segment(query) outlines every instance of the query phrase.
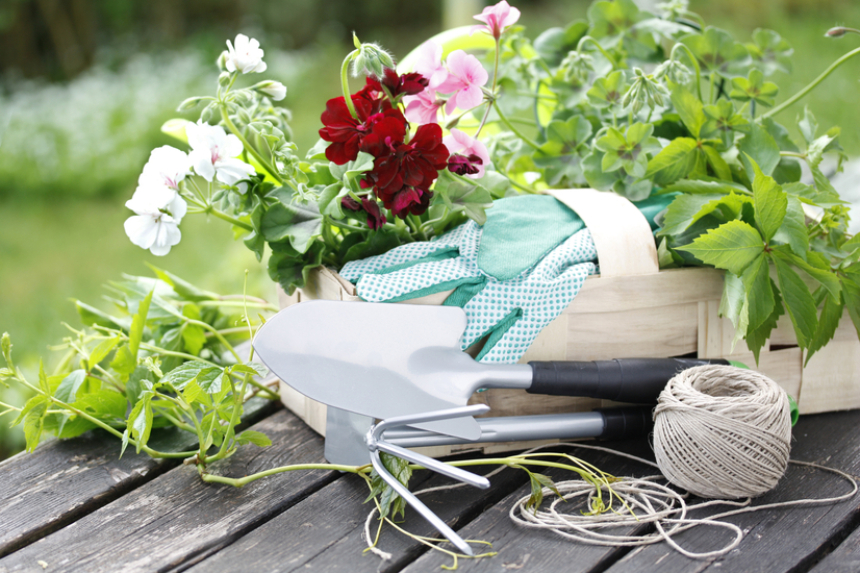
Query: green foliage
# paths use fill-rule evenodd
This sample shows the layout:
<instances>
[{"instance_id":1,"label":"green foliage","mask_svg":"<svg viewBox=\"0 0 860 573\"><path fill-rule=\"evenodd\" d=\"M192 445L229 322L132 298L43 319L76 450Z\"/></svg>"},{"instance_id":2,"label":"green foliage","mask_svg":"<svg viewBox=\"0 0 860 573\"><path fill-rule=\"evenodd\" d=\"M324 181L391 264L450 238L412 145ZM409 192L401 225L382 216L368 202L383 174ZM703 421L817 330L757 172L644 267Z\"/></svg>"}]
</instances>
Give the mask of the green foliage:
<instances>
[{"instance_id":1,"label":"green foliage","mask_svg":"<svg viewBox=\"0 0 860 573\"><path fill-rule=\"evenodd\" d=\"M380 508L380 519L390 516L394 519L405 514L406 503L404 499L391 488L374 469L371 473L370 480L371 491L364 503L377 497ZM382 463L389 473L403 485L407 487L412 475L412 468L407 460L381 452L380 457Z\"/></svg>"},{"instance_id":2,"label":"green foliage","mask_svg":"<svg viewBox=\"0 0 860 573\"><path fill-rule=\"evenodd\" d=\"M200 289L165 271L156 272L171 281L130 276L109 284L112 298L117 315L87 310L80 315L87 325L83 330L75 330L55 349L67 354L56 372L49 376L41 365L35 385L13 366L9 334L2 337L2 349L7 368L2 371L3 378L36 394L21 408L7 407L6 411L20 410L13 426L22 422L28 450L34 450L45 431L60 438L72 438L97 427L120 438L122 452L130 444L154 457L175 455L150 449L148 443L154 429L168 424L196 434L201 445L197 454L199 463L229 455L241 444L269 445L266 437L256 431L234 436L250 383L263 372L257 364L242 362L231 343L248 339L249 326L234 328L241 319L235 312L236 301ZM274 310L266 302L256 299L237 302L257 310ZM208 453L213 445L221 448L213 456ZM76 300L79 310L92 308ZM190 337L179 334L188 330L196 333Z\"/></svg>"}]
</instances>

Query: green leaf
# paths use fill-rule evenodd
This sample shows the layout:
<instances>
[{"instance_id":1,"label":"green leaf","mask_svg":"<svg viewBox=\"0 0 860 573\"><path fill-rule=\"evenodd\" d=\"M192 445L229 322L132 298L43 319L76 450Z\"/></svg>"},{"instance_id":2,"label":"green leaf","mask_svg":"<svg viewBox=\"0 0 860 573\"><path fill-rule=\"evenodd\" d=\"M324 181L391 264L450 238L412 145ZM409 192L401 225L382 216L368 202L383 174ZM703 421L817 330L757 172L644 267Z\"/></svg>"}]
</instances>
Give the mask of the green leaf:
<instances>
[{"instance_id":1,"label":"green leaf","mask_svg":"<svg viewBox=\"0 0 860 573\"><path fill-rule=\"evenodd\" d=\"M769 241L781 226L786 215L787 207L787 196L773 178L764 175L755 161L747 155L747 159L753 168L755 175L753 181L753 197L756 222L764 237L765 241Z\"/></svg>"},{"instance_id":2,"label":"green leaf","mask_svg":"<svg viewBox=\"0 0 860 573\"><path fill-rule=\"evenodd\" d=\"M819 253L811 252L807 253L807 261L792 253L785 253L781 251L773 251L773 254L787 264L792 264L804 271L821 284L837 302L841 297L841 287L837 275L830 268L829 263L825 257ZM813 263L817 262L820 264L814 267ZM822 261L824 268L821 268Z\"/></svg>"},{"instance_id":3,"label":"green leaf","mask_svg":"<svg viewBox=\"0 0 860 573\"><path fill-rule=\"evenodd\" d=\"M371 491L365 502L369 501L375 497L379 497L380 511L380 519L390 514L393 519L400 515L404 515L405 509L405 502L374 470L371 474ZM409 461L383 452L380 456L382 463L392 476L405 486L407 486L412 474Z\"/></svg>"},{"instance_id":4,"label":"green leaf","mask_svg":"<svg viewBox=\"0 0 860 573\"><path fill-rule=\"evenodd\" d=\"M143 333L152 299L155 291L151 290L139 305L137 313L133 316L131 326L129 332L129 336L128 347L136 363L140 343L142 340Z\"/></svg>"},{"instance_id":5,"label":"green leaf","mask_svg":"<svg viewBox=\"0 0 860 573\"><path fill-rule=\"evenodd\" d=\"M725 275L723 292L719 309L719 315L728 318L732 323L736 330L740 330L740 321L742 308L746 299L746 291L745 286L741 278L731 273L726 273ZM745 336L747 323L744 323L744 327L741 336Z\"/></svg>"},{"instance_id":6,"label":"green leaf","mask_svg":"<svg viewBox=\"0 0 860 573\"><path fill-rule=\"evenodd\" d=\"M711 137L718 136L722 142L723 148L727 149L732 147L736 134L748 131L749 121L744 117L736 113L735 107L732 102L726 99L720 99L715 104L704 106L703 110L708 119L702 128L702 134Z\"/></svg>"},{"instance_id":7,"label":"green leaf","mask_svg":"<svg viewBox=\"0 0 860 573\"><path fill-rule=\"evenodd\" d=\"M186 300L194 302L198 302L206 300L217 300L220 296L216 293L202 289L168 271L160 269L151 265L147 265L157 274L158 278L171 286L178 296Z\"/></svg>"},{"instance_id":8,"label":"green leaf","mask_svg":"<svg viewBox=\"0 0 860 573\"><path fill-rule=\"evenodd\" d=\"M80 301L75 301L75 305L82 324L86 326L91 326L96 325L106 327L106 328L127 330L130 326L132 320L125 318L121 318L112 316L98 309Z\"/></svg>"},{"instance_id":9,"label":"green leaf","mask_svg":"<svg viewBox=\"0 0 860 573\"><path fill-rule=\"evenodd\" d=\"M798 118L797 122L798 128L807 145L811 145L816 138L817 130L818 132L819 125L816 119L809 109L808 104L804 109L804 115L802 118Z\"/></svg>"},{"instance_id":10,"label":"green leaf","mask_svg":"<svg viewBox=\"0 0 860 573\"><path fill-rule=\"evenodd\" d=\"M252 444L261 447L267 447L272 444L271 440L264 434L262 432L250 430L245 430L236 437L236 443L241 444Z\"/></svg>"},{"instance_id":11,"label":"green leaf","mask_svg":"<svg viewBox=\"0 0 860 573\"><path fill-rule=\"evenodd\" d=\"M702 102L692 93L683 86L672 85L671 100L675 109L682 121L689 131L693 138L699 139L703 127L707 120Z\"/></svg>"},{"instance_id":12,"label":"green leaf","mask_svg":"<svg viewBox=\"0 0 860 573\"><path fill-rule=\"evenodd\" d=\"M773 240L780 243L788 244L794 253L804 259L809 248L809 237L807 228L805 224L805 216L801 202L796 196L788 195L786 215L781 226L773 236Z\"/></svg>"},{"instance_id":13,"label":"green leaf","mask_svg":"<svg viewBox=\"0 0 860 573\"><path fill-rule=\"evenodd\" d=\"M11 338L7 332L4 332L0 341L0 348L2 348L2 354L4 358L6 364L10 369L14 368L14 364L12 360L12 347Z\"/></svg>"},{"instance_id":14,"label":"green leaf","mask_svg":"<svg viewBox=\"0 0 860 573\"><path fill-rule=\"evenodd\" d=\"M844 305L847 309L850 317L854 325L859 338L860 336L860 285L849 277L840 277L840 280L842 288Z\"/></svg>"},{"instance_id":15,"label":"green leaf","mask_svg":"<svg viewBox=\"0 0 860 573\"><path fill-rule=\"evenodd\" d=\"M750 126L749 131L739 143L738 148L741 153L739 157L745 168L746 172L752 181L755 170L751 164L750 158L755 162L764 174L770 176L780 161L780 150L774 138L763 128L753 122Z\"/></svg>"},{"instance_id":16,"label":"green leaf","mask_svg":"<svg viewBox=\"0 0 860 573\"><path fill-rule=\"evenodd\" d=\"M587 33L589 26L586 21L576 20L565 28L557 27L548 28L534 40L533 47L540 57L551 67L556 67L569 52L576 49L578 41Z\"/></svg>"},{"instance_id":17,"label":"green leaf","mask_svg":"<svg viewBox=\"0 0 860 573\"><path fill-rule=\"evenodd\" d=\"M619 104L627 88L626 82L624 74L620 69L604 77L598 78L587 94L589 101L594 107L601 108L606 108ZM582 116L573 116L577 119Z\"/></svg>"},{"instance_id":18,"label":"green leaf","mask_svg":"<svg viewBox=\"0 0 860 573\"><path fill-rule=\"evenodd\" d=\"M754 330L762 325L773 312L775 302L769 272L768 258L763 254L748 266L741 278L744 284L748 316L748 330Z\"/></svg>"},{"instance_id":19,"label":"green leaf","mask_svg":"<svg viewBox=\"0 0 860 573\"><path fill-rule=\"evenodd\" d=\"M137 361L126 343L119 347L110 365L114 370L124 376L128 376L134 371L137 366Z\"/></svg>"},{"instance_id":20,"label":"green leaf","mask_svg":"<svg viewBox=\"0 0 860 573\"><path fill-rule=\"evenodd\" d=\"M658 234L662 235L672 235L682 232L688 228L696 221L712 210L704 211L705 207L722 199L723 195L693 195L679 194L668 207L662 223L662 227Z\"/></svg>"},{"instance_id":21,"label":"green leaf","mask_svg":"<svg viewBox=\"0 0 860 573\"><path fill-rule=\"evenodd\" d=\"M40 358L39 371L38 377L39 379L39 384L42 391L45 395L50 396L51 394L51 388L46 374L44 368L44 364Z\"/></svg>"},{"instance_id":22,"label":"green leaf","mask_svg":"<svg viewBox=\"0 0 860 573\"><path fill-rule=\"evenodd\" d=\"M778 290L771 279L771 290L774 294L774 307L770 316L757 329L749 329L745 337L747 345L753 353L757 365L759 361L760 351L770 337L771 333L776 326L779 318L783 315L785 311Z\"/></svg>"},{"instance_id":23,"label":"green leaf","mask_svg":"<svg viewBox=\"0 0 860 573\"><path fill-rule=\"evenodd\" d=\"M33 409L37 408L41 404L48 404L48 398L41 394L39 394L29 399L25 404L18 416L11 422L10 427L14 427L23 421Z\"/></svg>"},{"instance_id":24,"label":"green leaf","mask_svg":"<svg viewBox=\"0 0 860 573\"><path fill-rule=\"evenodd\" d=\"M435 191L439 193L448 208L455 212L461 211L478 224L483 225L486 221L486 209L492 206L493 201L490 192L478 183L465 177L454 174L447 170L440 171L436 184Z\"/></svg>"},{"instance_id":25,"label":"green leaf","mask_svg":"<svg viewBox=\"0 0 860 573\"><path fill-rule=\"evenodd\" d=\"M695 166L697 156L696 152L698 145L695 139L687 138L677 138L670 143L649 162L647 171L644 176L659 186L667 186L687 176Z\"/></svg>"},{"instance_id":26,"label":"green leaf","mask_svg":"<svg viewBox=\"0 0 860 573\"><path fill-rule=\"evenodd\" d=\"M77 398L77 393L87 378L87 372L81 368L72 372L65 377L57 388L54 396L59 400L68 404L74 403Z\"/></svg>"},{"instance_id":27,"label":"green leaf","mask_svg":"<svg viewBox=\"0 0 860 573\"><path fill-rule=\"evenodd\" d=\"M725 181L710 179L699 179L695 180L685 179L676 182L662 189L660 193L679 192L689 194L727 194L735 192L745 194L750 193L747 189L741 185L730 181Z\"/></svg>"},{"instance_id":28,"label":"green leaf","mask_svg":"<svg viewBox=\"0 0 860 573\"><path fill-rule=\"evenodd\" d=\"M292 294L296 288L304 286L311 270L322 265L322 258L325 251L325 245L319 241L313 241L305 253L300 253L291 247L289 243L272 244L272 253L268 262L268 273L271 279L279 284L288 294Z\"/></svg>"},{"instance_id":29,"label":"green leaf","mask_svg":"<svg viewBox=\"0 0 860 573\"><path fill-rule=\"evenodd\" d=\"M136 403L144 391L152 390L153 386L153 381L149 369L145 366L137 366L134 370L128 377L125 388L126 399L132 406Z\"/></svg>"},{"instance_id":30,"label":"green leaf","mask_svg":"<svg viewBox=\"0 0 860 573\"><path fill-rule=\"evenodd\" d=\"M822 309L817 328L807 350L806 360L804 366L808 365L813 354L825 346L833 337L840 321L843 312L844 306L840 298L835 300L831 297L826 297Z\"/></svg>"},{"instance_id":31,"label":"green leaf","mask_svg":"<svg viewBox=\"0 0 860 573\"><path fill-rule=\"evenodd\" d=\"M349 193L349 188L344 186L340 181L324 188L319 197L319 207L322 214L327 215L336 219L342 219L344 216L341 199Z\"/></svg>"},{"instance_id":32,"label":"green leaf","mask_svg":"<svg viewBox=\"0 0 860 573\"><path fill-rule=\"evenodd\" d=\"M105 359L110 352L116 347L119 342L119 337L113 337L101 341L91 352L87 364L88 370L91 370L104 359Z\"/></svg>"},{"instance_id":33,"label":"green leaf","mask_svg":"<svg viewBox=\"0 0 860 573\"><path fill-rule=\"evenodd\" d=\"M303 202L288 188L281 187L269 195L277 201L266 210L261 219L261 228L264 238L270 243L274 243L287 240L296 251L303 253L308 250L315 237L320 235L322 228L322 215L317 204L312 201Z\"/></svg>"},{"instance_id":34,"label":"green leaf","mask_svg":"<svg viewBox=\"0 0 860 573\"><path fill-rule=\"evenodd\" d=\"M700 147L704 153L708 163L718 178L725 181L732 181L732 175L730 167L717 150L713 147L709 145L704 145Z\"/></svg>"},{"instance_id":35,"label":"green leaf","mask_svg":"<svg viewBox=\"0 0 860 573\"><path fill-rule=\"evenodd\" d=\"M684 38L681 42L689 47L699 62L703 73L715 72L724 77L731 77L735 68L743 66L748 60L748 52L744 46L734 41L731 35L725 31L708 25L703 34L692 34Z\"/></svg>"},{"instance_id":36,"label":"green leaf","mask_svg":"<svg viewBox=\"0 0 860 573\"><path fill-rule=\"evenodd\" d=\"M339 181L351 180L357 178L367 171L373 169L374 163L374 156L360 150L355 160L350 161L343 165L338 165L333 162L329 164L329 169L333 177Z\"/></svg>"},{"instance_id":37,"label":"green leaf","mask_svg":"<svg viewBox=\"0 0 860 573\"><path fill-rule=\"evenodd\" d=\"M788 313L792 321L799 346L806 349L812 340L817 328L817 310L812 296L808 288L801 278L792 270L790 266L779 257L774 258L781 292Z\"/></svg>"},{"instance_id":38,"label":"green leaf","mask_svg":"<svg viewBox=\"0 0 860 573\"><path fill-rule=\"evenodd\" d=\"M171 385L179 391L192 380L196 378L201 371L211 368L211 365L200 361L186 361L165 374L161 381L162 384L167 384Z\"/></svg>"},{"instance_id":39,"label":"green leaf","mask_svg":"<svg viewBox=\"0 0 860 573\"><path fill-rule=\"evenodd\" d=\"M198 401L204 393L200 386L195 379L192 379L185 387L182 391L182 398L185 403L190 405Z\"/></svg>"},{"instance_id":40,"label":"green leaf","mask_svg":"<svg viewBox=\"0 0 860 573\"><path fill-rule=\"evenodd\" d=\"M676 249L687 251L706 264L719 268L728 270L737 275L741 275L748 265L754 261L764 250L764 245L760 234L748 224L742 221L735 220L724 224L699 237L689 245Z\"/></svg>"},{"instance_id":41,"label":"green leaf","mask_svg":"<svg viewBox=\"0 0 860 573\"><path fill-rule=\"evenodd\" d=\"M733 88L729 95L733 99L743 102L753 101L760 105L768 107L774 106L775 98L779 91L778 86L771 82L765 82L763 73L757 69L752 69L749 74L748 79L741 77L732 79Z\"/></svg>"},{"instance_id":42,"label":"green leaf","mask_svg":"<svg viewBox=\"0 0 860 573\"><path fill-rule=\"evenodd\" d=\"M543 500L543 488L551 489L560 499L562 496L557 487L549 476L543 474L535 473L526 470L529 476L530 482L531 494L526 503L526 508L533 508L536 513Z\"/></svg>"},{"instance_id":43,"label":"green leaf","mask_svg":"<svg viewBox=\"0 0 860 573\"><path fill-rule=\"evenodd\" d=\"M44 421L48 407L48 400L43 398L43 401L35 403L26 412L22 411L24 417L23 428L26 445L26 450L30 452L34 451L39 444L43 430Z\"/></svg>"},{"instance_id":44,"label":"green leaf","mask_svg":"<svg viewBox=\"0 0 860 573\"><path fill-rule=\"evenodd\" d=\"M125 416L127 409L127 403L125 397L118 392L108 389L101 389L94 392L90 392L83 395L74 403L76 408L106 423L115 426L125 423ZM81 416L55 415L49 415L45 421L44 429L55 433L58 438L64 439L76 437L87 431L97 427L95 423Z\"/></svg>"},{"instance_id":45,"label":"green leaf","mask_svg":"<svg viewBox=\"0 0 860 573\"><path fill-rule=\"evenodd\" d=\"M212 394L216 394L221 391L222 387L221 381L224 370L219 367L210 367L201 370L194 379L196 382L205 393Z\"/></svg>"},{"instance_id":46,"label":"green leaf","mask_svg":"<svg viewBox=\"0 0 860 573\"><path fill-rule=\"evenodd\" d=\"M148 441L151 432L153 421L153 415L151 405L151 401L154 394L151 391L143 392L141 399L136 403L128 417L127 424L127 428L131 437L137 440L137 454L141 449Z\"/></svg>"},{"instance_id":47,"label":"green leaf","mask_svg":"<svg viewBox=\"0 0 860 573\"><path fill-rule=\"evenodd\" d=\"M792 68L790 58L793 52L789 43L773 30L758 28L752 34L753 43L746 45L754 64L762 70L767 77L778 71L791 74Z\"/></svg>"}]
</instances>

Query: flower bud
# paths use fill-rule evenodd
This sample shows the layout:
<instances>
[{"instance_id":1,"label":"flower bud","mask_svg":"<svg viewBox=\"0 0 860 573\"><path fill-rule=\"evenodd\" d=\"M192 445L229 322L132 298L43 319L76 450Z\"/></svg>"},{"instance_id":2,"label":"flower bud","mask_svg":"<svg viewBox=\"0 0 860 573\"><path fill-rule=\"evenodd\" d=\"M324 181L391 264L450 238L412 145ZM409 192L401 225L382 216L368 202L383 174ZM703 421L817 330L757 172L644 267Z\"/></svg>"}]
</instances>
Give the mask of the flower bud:
<instances>
[{"instance_id":1,"label":"flower bud","mask_svg":"<svg viewBox=\"0 0 860 573\"><path fill-rule=\"evenodd\" d=\"M191 97L186 99L178 106L177 111L181 112L190 110L198 106L204 99L203 97Z\"/></svg>"},{"instance_id":2,"label":"flower bud","mask_svg":"<svg viewBox=\"0 0 860 573\"><path fill-rule=\"evenodd\" d=\"M848 30L844 27L833 27L826 32L825 36L828 37L836 38L844 36Z\"/></svg>"},{"instance_id":3,"label":"flower bud","mask_svg":"<svg viewBox=\"0 0 860 573\"><path fill-rule=\"evenodd\" d=\"M285 98L288 88L279 82L271 80L268 80L258 83L251 88L269 97L275 101L279 101Z\"/></svg>"},{"instance_id":4,"label":"flower bud","mask_svg":"<svg viewBox=\"0 0 860 573\"><path fill-rule=\"evenodd\" d=\"M561 64L560 69L565 80L569 82L575 82L581 84L587 81L590 71L593 71L593 58L589 54L576 50L569 52Z\"/></svg>"},{"instance_id":5,"label":"flower bud","mask_svg":"<svg viewBox=\"0 0 860 573\"><path fill-rule=\"evenodd\" d=\"M219 75L218 82L219 86L224 87L230 85L232 73L225 71Z\"/></svg>"},{"instance_id":6,"label":"flower bud","mask_svg":"<svg viewBox=\"0 0 860 573\"><path fill-rule=\"evenodd\" d=\"M684 85L692 78L692 71L685 65L679 61L670 59L662 63L655 70L653 76L658 79L666 78L676 84Z\"/></svg>"},{"instance_id":7,"label":"flower bud","mask_svg":"<svg viewBox=\"0 0 860 573\"><path fill-rule=\"evenodd\" d=\"M360 44L358 52L353 61L353 75L358 76L362 74L372 76L378 78L382 78L384 74L384 68L394 68L393 58L386 51L376 44Z\"/></svg>"},{"instance_id":8,"label":"flower bud","mask_svg":"<svg viewBox=\"0 0 860 573\"><path fill-rule=\"evenodd\" d=\"M226 71L226 64L228 57L228 53L225 49L219 56L216 61L216 64L221 72Z\"/></svg>"},{"instance_id":9,"label":"flower bud","mask_svg":"<svg viewBox=\"0 0 860 573\"><path fill-rule=\"evenodd\" d=\"M11 339L8 332L4 332L0 341L0 347L2 347L2 353L7 365L10 369L13 368L13 364L11 356L11 352L12 346Z\"/></svg>"}]
</instances>

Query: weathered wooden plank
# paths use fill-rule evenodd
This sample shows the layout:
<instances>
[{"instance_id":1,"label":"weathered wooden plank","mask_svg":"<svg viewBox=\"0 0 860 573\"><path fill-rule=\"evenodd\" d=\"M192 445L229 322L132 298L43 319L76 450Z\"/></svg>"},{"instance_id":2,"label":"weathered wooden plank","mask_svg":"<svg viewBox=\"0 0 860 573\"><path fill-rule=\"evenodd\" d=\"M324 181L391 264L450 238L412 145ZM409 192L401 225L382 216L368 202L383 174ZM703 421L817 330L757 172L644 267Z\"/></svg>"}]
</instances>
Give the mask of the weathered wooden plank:
<instances>
[{"instance_id":1,"label":"weathered wooden plank","mask_svg":"<svg viewBox=\"0 0 860 573\"><path fill-rule=\"evenodd\" d=\"M120 442L100 432L92 431L77 438L68 440L56 440L42 444L32 454L22 453L0 463L0 475L5 476L0 482L0 557L29 544L103 506L179 464L179 460L153 459L144 454L136 455L132 447L120 460ZM163 451L182 451L193 447L197 444L195 436L174 428L153 431L151 446ZM281 408L280 403L256 398L246 404L245 423L254 423Z\"/></svg>"},{"instance_id":2,"label":"weathered wooden plank","mask_svg":"<svg viewBox=\"0 0 860 573\"><path fill-rule=\"evenodd\" d=\"M813 563L826 551L832 539L839 537L846 527L856 523L860 510L860 500L855 498L843 503L825 506L772 509L728 518L744 530L745 536L739 547L723 558L712 562L690 560L662 543L632 552L606 571L610 573L627 573L656 570L662 573L733 571L776 573L801 570ZM794 430L793 458L827 465L856 475L860 469L860 411L803 417ZM847 492L848 486L843 479L822 471L792 466L775 490L755 500L754 505L806 498L825 498ZM707 527L698 527L678 535L675 540L688 550L699 552L715 549L726 540L726 534Z\"/></svg>"},{"instance_id":3,"label":"weathered wooden plank","mask_svg":"<svg viewBox=\"0 0 860 573\"><path fill-rule=\"evenodd\" d=\"M857 573L860 569L860 527L858 527L829 554L812 569L810 573ZM849 526L856 526L860 524L854 523Z\"/></svg>"},{"instance_id":4,"label":"weathered wooden plank","mask_svg":"<svg viewBox=\"0 0 860 573\"><path fill-rule=\"evenodd\" d=\"M460 561L462 571L474 572L521 571L563 571L572 573L598 571L624 554L628 550L609 547L599 547L568 542L553 533L521 528L513 523L508 515L511 506L520 498L529 494L529 486L524 486L488 509L479 517L458 531L464 538L485 540L493 544L492 550L498 552L496 556L475 561ZM649 475L654 473L653 468L609 454L583 450L568 450L574 454L604 470L617 475ZM441 565L450 565L450 558L430 550L405 569L403 573L420 573L439 570ZM645 439L600 444L650 459L654 457ZM555 470L542 471L557 481L573 479L570 473L560 473ZM643 526L634 529L645 531ZM627 533L635 532L633 527Z\"/></svg>"},{"instance_id":5,"label":"weathered wooden plank","mask_svg":"<svg viewBox=\"0 0 860 573\"><path fill-rule=\"evenodd\" d=\"M66 527L0 560L0 572L26 571L42 573L44 562L51 572L146 572L172 570L196 556L223 547L338 477L333 471L290 472L257 481L241 489L202 483L193 466L181 465ZM283 465L322 462L323 440L289 412L281 411L252 427L271 436L273 446L261 449L249 446L240 449L235 455L212 466L211 472L233 476L240 476Z\"/></svg>"},{"instance_id":6,"label":"weathered wooden plank","mask_svg":"<svg viewBox=\"0 0 860 573\"><path fill-rule=\"evenodd\" d=\"M248 566L248 555L253 555L253 570L287 572L301 570L356 573L366 571L397 571L426 550L424 546L387 526L383 531L378 548L392 554L392 560L383 561L377 556L362 553L366 546L363 537L364 522L371 507L362 503L369 493L365 481L354 476L346 476L298 504L191 569L193 573L232 573ZM452 527L470 520L486 506L496 502L525 481L525 473L506 469L492 478L492 489L482 491L466 486L420 496L422 500ZM438 534L411 507L402 526L416 534L433 536ZM414 490L451 484L450 480L422 471L417 473L410 487ZM375 534L377 521L371 530Z\"/></svg>"}]
</instances>

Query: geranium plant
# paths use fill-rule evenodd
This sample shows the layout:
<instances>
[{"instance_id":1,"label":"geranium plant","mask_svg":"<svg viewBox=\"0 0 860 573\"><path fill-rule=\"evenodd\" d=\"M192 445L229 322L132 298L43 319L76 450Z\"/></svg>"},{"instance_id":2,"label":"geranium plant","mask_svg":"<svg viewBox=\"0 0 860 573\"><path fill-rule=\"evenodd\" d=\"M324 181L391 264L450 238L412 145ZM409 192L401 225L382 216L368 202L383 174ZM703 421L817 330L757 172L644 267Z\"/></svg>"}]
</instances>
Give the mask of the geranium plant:
<instances>
[{"instance_id":1,"label":"geranium plant","mask_svg":"<svg viewBox=\"0 0 860 573\"><path fill-rule=\"evenodd\" d=\"M129 207L137 213L125 224L132 241L161 255L179 240L178 224L187 211L208 213L228 221L261 260L269 246L269 275L289 292L303 284L310 269L326 264L336 269L350 260L375 255L407 242L428 239L470 218L482 223L493 199L512 193L534 193L549 188L589 187L619 193L634 201L669 193L674 199L658 220L660 266L710 265L728 271L721 310L757 356L781 314L788 313L807 359L831 339L844 309L860 328L860 243L847 236L848 210L820 168L823 154L832 151L841 163L838 127L822 133L809 109L797 119L803 141L795 142L774 118L860 50L848 52L805 89L775 106L778 86L767 79L777 71L790 71L792 48L777 32L758 29L748 43L737 42L728 32L704 24L681 0L659 5L659 16L639 9L631 0L593 2L587 19L544 31L532 43L516 24L520 12L503 1L476 16L481 25L449 31L421 45L398 65L380 46L357 41L341 67L343 95L328 100L321 116L320 142L303 157L290 140L287 111L271 103L284 97L287 88L271 79L237 89L241 76L266 70L257 41L239 35L217 61L222 70L216 95L186 99L180 110L204 105L200 120L170 125L191 147L190 155L172 148L155 149ZM351 95L347 80L349 72L366 78L364 88ZM812 182L801 182L801 160L809 166ZM838 27L827 35L842 36L850 29Z\"/></svg>"}]
</instances>

